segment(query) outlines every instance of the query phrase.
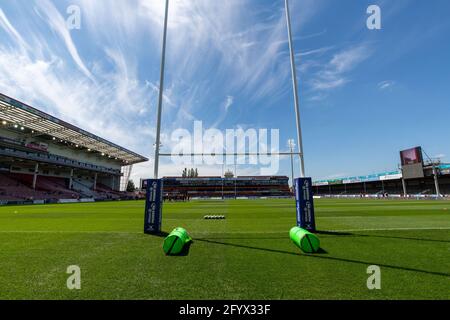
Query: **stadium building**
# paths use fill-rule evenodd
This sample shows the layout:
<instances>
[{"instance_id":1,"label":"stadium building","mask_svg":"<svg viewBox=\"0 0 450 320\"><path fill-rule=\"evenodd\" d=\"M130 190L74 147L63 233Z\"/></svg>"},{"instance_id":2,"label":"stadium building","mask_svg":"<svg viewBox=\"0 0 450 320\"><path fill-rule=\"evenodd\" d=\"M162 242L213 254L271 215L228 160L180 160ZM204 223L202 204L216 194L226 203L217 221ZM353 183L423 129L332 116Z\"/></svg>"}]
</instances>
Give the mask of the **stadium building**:
<instances>
[{"instance_id":1,"label":"stadium building","mask_svg":"<svg viewBox=\"0 0 450 320\"><path fill-rule=\"evenodd\" d=\"M424 197L438 197L445 196L450 197L450 164L443 164L438 161L429 160L424 162L421 147L411 148L400 152L402 166L400 170L364 176L357 176L338 179L326 180L320 180L313 183L315 196L392 196L405 197L409 196Z\"/></svg>"},{"instance_id":2,"label":"stadium building","mask_svg":"<svg viewBox=\"0 0 450 320\"><path fill-rule=\"evenodd\" d=\"M130 195L120 191L129 176L124 176L123 172L129 171L132 165L149 160L144 157L50 115L7 96L0 94L0 204L15 203L41 203L117 199L126 198Z\"/></svg>"},{"instance_id":3,"label":"stadium building","mask_svg":"<svg viewBox=\"0 0 450 320\"><path fill-rule=\"evenodd\" d=\"M418 147L401 151L400 156L402 165L400 170L362 176L356 176L337 179L313 181L313 191L315 196L348 197L407 197L411 196L418 197L450 197L450 165L431 160L423 161L422 147ZM293 193L289 186L289 178L285 176L254 176L230 178L216 177L185 178L181 177L163 177L164 186L163 190L165 199L179 199L184 200L194 198L235 198L292 197ZM141 180L141 189L145 190L145 180Z\"/></svg>"},{"instance_id":4,"label":"stadium building","mask_svg":"<svg viewBox=\"0 0 450 320\"><path fill-rule=\"evenodd\" d=\"M236 178L208 177L191 178L175 177L163 177L164 197L169 200L173 199L184 200L194 198L237 198L244 197L248 198L261 197L291 197L292 195L289 185L289 178L284 176L240 176ZM145 190L145 182L141 187Z\"/></svg>"}]
</instances>

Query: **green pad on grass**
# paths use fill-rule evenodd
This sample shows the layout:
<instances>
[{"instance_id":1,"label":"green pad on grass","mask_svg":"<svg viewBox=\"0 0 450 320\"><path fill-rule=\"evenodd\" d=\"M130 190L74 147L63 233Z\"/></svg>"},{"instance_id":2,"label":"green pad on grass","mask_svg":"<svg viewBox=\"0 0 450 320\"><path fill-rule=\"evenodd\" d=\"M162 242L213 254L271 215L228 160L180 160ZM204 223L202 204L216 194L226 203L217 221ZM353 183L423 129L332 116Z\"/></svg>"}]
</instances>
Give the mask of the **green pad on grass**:
<instances>
[{"instance_id":1,"label":"green pad on grass","mask_svg":"<svg viewBox=\"0 0 450 320\"><path fill-rule=\"evenodd\" d=\"M303 252L308 253L315 253L319 251L320 247L320 241L318 237L312 233L304 229L297 227L295 227L290 230L290 237L294 244L300 248Z\"/></svg>"},{"instance_id":2,"label":"green pad on grass","mask_svg":"<svg viewBox=\"0 0 450 320\"><path fill-rule=\"evenodd\" d=\"M167 256L168 255L179 255L183 250L188 243L192 241L192 239L184 228L175 228L165 239L163 245L163 249Z\"/></svg>"}]
</instances>

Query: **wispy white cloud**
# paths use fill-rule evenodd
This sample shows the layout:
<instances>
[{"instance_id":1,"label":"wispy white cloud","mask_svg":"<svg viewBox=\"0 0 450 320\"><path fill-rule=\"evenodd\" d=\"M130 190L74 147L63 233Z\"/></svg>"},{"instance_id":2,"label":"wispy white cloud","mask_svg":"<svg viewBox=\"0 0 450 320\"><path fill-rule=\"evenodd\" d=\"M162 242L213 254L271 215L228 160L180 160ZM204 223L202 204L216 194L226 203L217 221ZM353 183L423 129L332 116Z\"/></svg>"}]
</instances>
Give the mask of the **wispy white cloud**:
<instances>
[{"instance_id":1,"label":"wispy white cloud","mask_svg":"<svg viewBox=\"0 0 450 320\"><path fill-rule=\"evenodd\" d=\"M314 55L320 55L325 53L333 49L335 47L331 46L327 46L325 47L321 47L323 48L309 50L296 54L297 57L304 57Z\"/></svg>"},{"instance_id":2,"label":"wispy white cloud","mask_svg":"<svg viewBox=\"0 0 450 320\"><path fill-rule=\"evenodd\" d=\"M12 25L9 20L6 16L1 8L0 9L0 27L2 27L12 39L16 41L19 45L21 47L25 49L29 49L26 47L28 47L26 43L22 37L18 32Z\"/></svg>"},{"instance_id":3,"label":"wispy white cloud","mask_svg":"<svg viewBox=\"0 0 450 320\"><path fill-rule=\"evenodd\" d=\"M322 31L307 35L303 36L296 37L300 40L305 40L318 37L325 35L327 32L327 30L322 30Z\"/></svg>"},{"instance_id":4,"label":"wispy white cloud","mask_svg":"<svg viewBox=\"0 0 450 320\"><path fill-rule=\"evenodd\" d=\"M151 157L154 134L155 107L159 88L158 81L164 2L153 0L104 1L76 0L70 2L81 6L82 26L78 38L66 28L64 13L64 1L58 3L47 0L30 2L30 12L24 12L20 19L12 19L0 8L0 27L14 44L0 42L0 91L15 97L76 124L103 137ZM260 6L257 1L247 0L213 1L207 0L171 0L165 91L164 96L164 123L163 136L165 146L170 148L170 131L180 127L188 127L193 121L203 117L206 107L225 114L232 110L236 99L270 100L290 90L290 75L285 18L282 3ZM316 1L305 0L300 11L295 3L292 10L299 19L294 19L294 29L312 18L316 8ZM202 119L211 126L217 118ZM172 167L162 162L163 171ZM217 95L218 88L224 95Z\"/></svg>"},{"instance_id":5,"label":"wispy white cloud","mask_svg":"<svg viewBox=\"0 0 450 320\"><path fill-rule=\"evenodd\" d=\"M233 105L234 101L234 97L232 96L227 96L227 97L224 107L227 112L232 105Z\"/></svg>"},{"instance_id":6,"label":"wispy white cloud","mask_svg":"<svg viewBox=\"0 0 450 320\"><path fill-rule=\"evenodd\" d=\"M377 86L379 90L386 90L391 88L396 84L395 81L389 80L385 80L387 81L383 81L379 83L378 84Z\"/></svg>"},{"instance_id":7,"label":"wispy white cloud","mask_svg":"<svg viewBox=\"0 0 450 320\"><path fill-rule=\"evenodd\" d=\"M85 65L78 52L77 48L73 42L71 34L66 25L66 21L63 17L55 7L49 0L39 0L37 8L42 15L46 18L46 21L51 27L63 40L71 56L77 65L80 69L89 79L93 80L92 74Z\"/></svg>"},{"instance_id":8,"label":"wispy white cloud","mask_svg":"<svg viewBox=\"0 0 450 320\"><path fill-rule=\"evenodd\" d=\"M212 80L210 86L219 85L224 86L224 90L255 100L276 98L280 93L285 93L290 84L289 58L287 48L287 37L285 16L282 4L274 4L261 7L257 5L257 1L243 0L220 1L200 0L194 1L178 0L172 2L170 6L168 49L168 65L176 61L176 68L168 68L167 72L174 78L190 82L194 79L205 76ZM152 29L155 39L159 39L161 33L164 3L160 1L140 0L142 11L156 24ZM302 16L295 21L307 23L315 11L316 2L307 0L295 16ZM261 20L261 15L267 13L268 7L272 10L268 16ZM196 112L196 107L191 111Z\"/></svg>"},{"instance_id":9,"label":"wispy white cloud","mask_svg":"<svg viewBox=\"0 0 450 320\"><path fill-rule=\"evenodd\" d=\"M330 66L338 73L342 73L353 69L360 63L369 57L370 53L367 45L361 45L359 46L353 47L349 49L342 51L334 56L330 62Z\"/></svg>"},{"instance_id":10,"label":"wispy white cloud","mask_svg":"<svg viewBox=\"0 0 450 320\"><path fill-rule=\"evenodd\" d=\"M218 113L218 117L217 118L211 127L214 128L219 128L219 127L226 118L230 109L234 103L234 97L229 95L228 95L223 103L222 110L221 109Z\"/></svg>"},{"instance_id":11,"label":"wispy white cloud","mask_svg":"<svg viewBox=\"0 0 450 320\"><path fill-rule=\"evenodd\" d=\"M321 93L316 94L308 98L308 101L315 102L317 102L325 100L328 96L327 94L321 92Z\"/></svg>"},{"instance_id":12,"label":"wispy white cloud","mask_svg":"<svg viewBox=\"0 0 450 320\"><path fill-rule=\"evenodd\" d=\"M367 45L362 44L362 45L352 47L341 51L337 53L318 71L314 74L313 78L309 83L313 91L326 91L338 88L343 86L351 81L351 78L348 76L350 71L354 69L372 54Z\"/></svg>"},{"instance_id":13,"label":"wispy white cloud","mask_svg":"<svg viewBox=\"0 0 450 320\"><path fill-rule=\"evenodd\" d=\"M156 95L145 82L139 80L137 74L137 65L133 59L129 59L121 50L105 48L101 48L109 61L91 60L93 67L91 72L87 70L78 53L78 49L65 28L64 20L51 2L40 2L36 12L40 12L40 24L35 21L39 28L26 34L21 34L9 21L3 11L0 12L0 29L4 29L14 41L13 45L0 44L0 91L42 109L112 141L143 153L150 149L151 143L142 126L151 127L152 125L141 120L143 113L147 114ZM35 49L36 40L42 38L49 28L59 36L49 44L41 43L39 50ZM68 48L67 54L59 48Z\"/></svg>"}]
</instances>

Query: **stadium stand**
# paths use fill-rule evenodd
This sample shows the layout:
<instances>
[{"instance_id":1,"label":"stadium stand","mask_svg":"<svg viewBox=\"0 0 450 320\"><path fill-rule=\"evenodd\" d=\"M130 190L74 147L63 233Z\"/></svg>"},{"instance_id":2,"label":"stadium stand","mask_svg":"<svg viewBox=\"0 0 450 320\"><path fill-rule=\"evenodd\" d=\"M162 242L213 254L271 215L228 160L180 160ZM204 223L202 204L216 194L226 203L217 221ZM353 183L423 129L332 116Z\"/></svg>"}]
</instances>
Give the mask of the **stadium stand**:
<instances>
[{"instance_id":1,"label":"stadium stand","mask_svg":"<svg viewBox=\"0 0 450 320\"><path fill-rule=\"evenodd\" d=\"M208 198L230 198L245 197L249 198L260 197L291 197L292 195L289 185L289 178L284 176L244 176L235 178L209 177L190 178L174 177L163 177L164 189L164 197L169 200L173 199Z\"/></svg>"},{"instance_id":2,"label":"stadium stand","mask_svg":"<svg viewBox=\"0 0 450 320\"><path fill-rule=\"evenodd\" d=\"M56 181L49 177L39 177L39 182L36 183L36 189L31 188L33 177L34 176L28 175L4 173L0 173L0 192L1 200L10 200L14 201L25 200L41 200L64 199L70 199L77 198L78 194L62 187L56 183Z\"/></svg>"},{"instance_id":3,"label":"stadium stand","mask_svg":"<svg viewBox=\"0 0 450 320\"><path fill-rule=\"evenodd\" d=\"M66 122L56 118L21 102L0 93L0 204L39 202L57 202L91 200L114 200L131 198L132 194L120 191L121 182L124 178L122 173L122 169L137 163L148 161L146 158Z\"/></svg>"},{"instance_id":4,"label":"stadium stand","mask_svg":"<svg viewBox=\"0 0 450 320\"><path fill-rule=\"evenodd\" d=\"M314 191L316 196L332 196L336 197L355 196L383 197L390 196L399 197L404 196L402 171L394 171L364 176L343 178L339 179L314 181ZM432 164L424 167L424 178L408 179L404 180L405 185L408 196L419 197L433 197L437 195ZM436 168L440 193L443 197L450 197L450 164L437 164Z\"/></svg>"}]
</instances>

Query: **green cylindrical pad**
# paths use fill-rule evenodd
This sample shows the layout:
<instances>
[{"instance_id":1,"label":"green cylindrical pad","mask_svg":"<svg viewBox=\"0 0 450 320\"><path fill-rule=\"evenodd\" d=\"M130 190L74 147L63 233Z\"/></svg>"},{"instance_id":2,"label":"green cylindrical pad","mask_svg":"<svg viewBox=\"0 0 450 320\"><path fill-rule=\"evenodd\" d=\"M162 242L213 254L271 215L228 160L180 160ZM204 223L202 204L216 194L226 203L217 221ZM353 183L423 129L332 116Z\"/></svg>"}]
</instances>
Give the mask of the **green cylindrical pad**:
<instances>
[{"instance_id":1,"label":"green cylindrical pad","mask_svg":"<svg viewBox=\"0 0 450 320\"><path fill-rule=\"evenodd\" d=\"M163 244L163 248L164 252L168 255L176 255L180 254L183 250L183 249L188 243L192 241L192 240L185 229L183 228L176 228L170 233L168 237L166 237Z\"/></svg>"},{"instance_id":2,"label":"green cylindrical pad","mask_svg":"<svg viewBox=\"0 0 450 320\"><path fill-rule=\"evenodd\" d=\"M298 227L295 227L290 230L290 237L291 239L303 252L308 253L317 253L320 248L320 241L317 236L306 230L302 229Z\"/></svg>"}]
</instances>

